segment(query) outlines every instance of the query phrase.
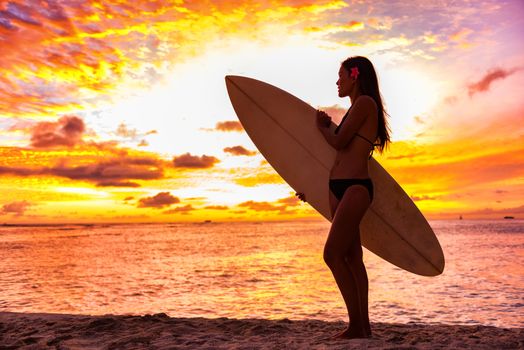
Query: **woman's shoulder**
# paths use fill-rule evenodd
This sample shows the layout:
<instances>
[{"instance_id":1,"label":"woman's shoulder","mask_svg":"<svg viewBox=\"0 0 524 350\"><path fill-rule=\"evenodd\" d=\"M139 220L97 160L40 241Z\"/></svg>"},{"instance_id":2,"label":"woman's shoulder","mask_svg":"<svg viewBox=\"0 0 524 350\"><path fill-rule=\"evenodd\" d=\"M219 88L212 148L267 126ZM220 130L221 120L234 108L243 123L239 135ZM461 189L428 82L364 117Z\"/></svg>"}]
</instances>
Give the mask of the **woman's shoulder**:
<instances>
[{"instance_id":1,"label":"woman's shoulder","mask_svg":"<svg viewBox=\"0 0 524 350\"><path fill-rule=\"evenodd\" d=\"M359 103L362 107L366 108L365 107L376 109L377 107L376 101L370 96L368 95L361 95L356 99L355 104Z\"/></svg>"},{"instance_id":2,"label":"woman's shoulder","mask_svg":"<svg viewBox=\"0 0 524 350\"><path fill-rule=\"evenodd\" d=\"M361 113L367 115L374 115L378 112L378 107L375 101L371 96L365 95L361 95L354 101L355 110L360 112L357 113Z\"/></svg>"}]
</instances>

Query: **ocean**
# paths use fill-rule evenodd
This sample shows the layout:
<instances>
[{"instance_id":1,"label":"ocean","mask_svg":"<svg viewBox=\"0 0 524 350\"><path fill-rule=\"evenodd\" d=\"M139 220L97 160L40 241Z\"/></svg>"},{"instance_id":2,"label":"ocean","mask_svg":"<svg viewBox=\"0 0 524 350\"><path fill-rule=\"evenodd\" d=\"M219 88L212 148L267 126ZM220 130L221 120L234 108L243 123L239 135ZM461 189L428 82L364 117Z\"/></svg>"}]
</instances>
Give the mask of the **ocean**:
<instances>
[{"instance_id":1,"label":"ocean","mask_svg":"<svg viewBox=\"0 0 524 350\"><path fill-rule=\"evenodd\" d=\"M290 221L285 222L144 224L25 226L0 226L0 311L62 313L88 315L165 313L172 317L238 318L347 320L346 308L331 273L322 258L323 248L329 229L329 222ZM397 268L364 249L364 259L369 279L369 306L371 322L480 325L514 328L524 328L524 220L474 221L430 221L444 251L446 266L443 274L436 277L422 277Z\"/></svg>"}]
</instances>

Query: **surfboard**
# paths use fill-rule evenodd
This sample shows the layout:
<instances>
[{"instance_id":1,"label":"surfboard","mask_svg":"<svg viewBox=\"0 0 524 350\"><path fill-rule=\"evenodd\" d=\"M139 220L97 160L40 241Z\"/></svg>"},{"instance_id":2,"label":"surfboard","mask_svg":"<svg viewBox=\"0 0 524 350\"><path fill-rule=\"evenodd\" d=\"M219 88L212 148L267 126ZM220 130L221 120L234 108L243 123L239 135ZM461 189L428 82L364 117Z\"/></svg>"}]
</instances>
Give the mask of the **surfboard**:
<instances>
[{"instance_id":1,"label":"surfboard","mask_svg":"<svg viewBox=\"0 0 524 350\"><path fill-rule=\"evenodd\" d=\"M233 107L243 127L260 152L281 177L297 192L304 193L308 203L328 220L332 220L329 205L329 173L336 157L336 150L327 143L316 126L316 109L288 92L267 83L247 77L229 75L225 77L227 90ZM369 162L369 172L374 184L374 200L362 220L360 226L362 246L387 261L407 271L424 276L436 276L443 272L445 263L442 249L437 238L426 219L411 199L397 182L375 159L371 158ZM331 128L337 127L333 122Z\"/></svg>"}]
</instances>

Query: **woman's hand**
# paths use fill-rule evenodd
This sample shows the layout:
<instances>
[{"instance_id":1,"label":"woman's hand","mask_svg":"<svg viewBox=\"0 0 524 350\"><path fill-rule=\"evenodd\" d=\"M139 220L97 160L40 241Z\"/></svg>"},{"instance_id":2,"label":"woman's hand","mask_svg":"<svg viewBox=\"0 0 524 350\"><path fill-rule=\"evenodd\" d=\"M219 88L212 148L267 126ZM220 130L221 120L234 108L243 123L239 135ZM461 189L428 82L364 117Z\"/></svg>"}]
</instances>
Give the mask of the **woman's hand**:
<instances>
[{"instance_id":1,"label":"woman's hand","mask_svg":"<svg viewBox=\"0 0 524 350\"><path fill-rule=\"evenodd\" d=\"M325 112L318 110L317 111L317 120L316 118L317 125L320 129L321 127L325 128L329 127L331 123L331 117L328 116Z\"/></svg>"},{"instance_id":2,"label":"woman's hand","mask_svg":"<svg viewBox=\"0 0 524 350\"><path fill-rule=\"evenodd\" d=\"M305 194L303 193L297 193L299 192L295 193L295 197L296 196L302 201L306 202Z\"/></svg>"}]
</instances>

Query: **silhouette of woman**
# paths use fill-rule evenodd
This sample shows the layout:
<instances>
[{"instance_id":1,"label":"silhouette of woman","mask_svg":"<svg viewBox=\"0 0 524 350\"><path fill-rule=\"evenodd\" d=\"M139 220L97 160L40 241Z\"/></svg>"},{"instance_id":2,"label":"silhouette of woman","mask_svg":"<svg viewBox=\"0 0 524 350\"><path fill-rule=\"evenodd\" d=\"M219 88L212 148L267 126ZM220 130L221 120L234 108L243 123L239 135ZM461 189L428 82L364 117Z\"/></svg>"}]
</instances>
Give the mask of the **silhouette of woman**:
<instances>
[{"instance_id":1,"label":"silhouette of woman","mask_svg":"<svg viewBox=\"0 0 524 350\"><path fill-rule=\"evenodd\" d=\"M368 173L368 160L377 146L381 153L390 142L389 130L378 84L377 75L371 62L366 57L357 56L346 59L340 66L337 84L339 97L349 97L351 102L350 108L334 132L329 129L331 118L323 111L317 111L317 126L327 142L337 150L336 159L330 172L329 189L329 202L333 220L324 249L323 257L334 277L346 305L349 317L349 326L343 331L332 336L332 338L370 338L371 334L368 311L368 279L364 263L360 236L359 225L373 199L373 184ZM296 193L301 200L307 201L303 193Z\"/></svg>"}]
</instances>

